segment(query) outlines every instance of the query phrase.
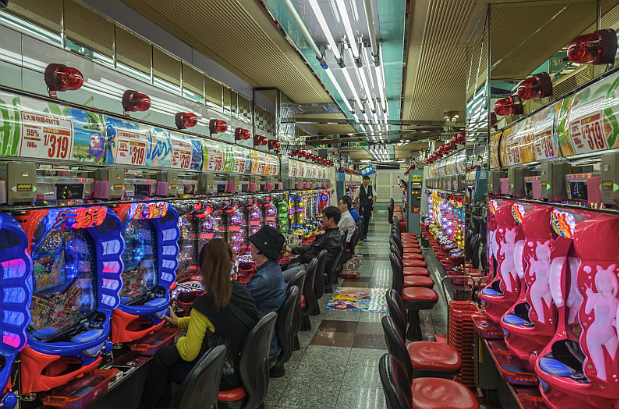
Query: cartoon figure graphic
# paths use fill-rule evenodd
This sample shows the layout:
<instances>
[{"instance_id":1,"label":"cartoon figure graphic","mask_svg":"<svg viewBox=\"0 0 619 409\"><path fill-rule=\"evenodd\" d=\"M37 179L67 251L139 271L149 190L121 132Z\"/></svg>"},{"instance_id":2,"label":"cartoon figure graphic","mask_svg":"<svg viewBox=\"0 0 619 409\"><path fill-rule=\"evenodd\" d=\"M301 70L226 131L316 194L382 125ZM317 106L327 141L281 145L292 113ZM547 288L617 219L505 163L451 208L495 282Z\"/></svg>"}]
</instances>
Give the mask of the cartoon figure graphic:
<instances>
[{"instance_id":1,"label":"cartoon figure graphic","mask_svg":"<svg viewBox=\"0 0 619 409\"><path fill-rule=\"evenodd\" d=\"M116 145L116 127L112 124L108 123L106 128L107 142L108 147L105 162L108 163L115 163Z\"/></svg>"},{"instance_id":2,"label":"cartoon figure graphic","mask_svg":"<svg viewBox=\"0 0 619 409\"><path fill-rule=\"evenodd\" d=\"M105 141L102 135L98 133L93 133L90 137L89 145L88 150L88 155L94 158L96 162L102 162L105 154Z\"/></svg>"},{"instance_id":3,"label":"cartoon figure graphic","mask_svg":"<svg viewBox=\"0 0 619 409\"><path fill-rule=\"evenodd\" d=\"M552 251L549 239L544 243L539 243L535 250L536 259L532 257L530 271L531 276L535 273L535 280L532 285L529 293L532 305L538 317L539 322L544 323L546 322L544 307L549 307L551 302L551 296L549 280L550 267L551 263L550 257Z\"/></svg>"},{"instance_id":4,"label":"cartoon figure graphic","mask_svg":"<svg viewBox=\"0 0 619 409\"><path fill-rule=\"evenodd\" d=\"M512 292L512 281L516 279L515 262L514 257L516 242L515 243L516 235L516 228L511 229L506 229L505 234L505 242L501 246L500 254L505 256L500 266L500 271L502 282L504 283L505 287L508 292Z\"/></svg>"},{"instance_id":5,"label":"cartoon figure graphic","mask_svg":"<svg viewBox=\"0 0 619 409\"><path fill-rule=\"evenodd\" d=\"M587 284L585 292L587 299L585 310L586 314L594 313L595 320L591 324L586 335L586 340L592 362L596 370L597 376L600 380L605 381L607 377L605 363L603 346L605 348L610 357L614 360L619 342L616 331L616 314L619 301L616 297L619 286L615 272L616 265L614 264L605 269L598 265L595 277L595 284L598 292L594 292Z\"/></svg>"}]
</instances>

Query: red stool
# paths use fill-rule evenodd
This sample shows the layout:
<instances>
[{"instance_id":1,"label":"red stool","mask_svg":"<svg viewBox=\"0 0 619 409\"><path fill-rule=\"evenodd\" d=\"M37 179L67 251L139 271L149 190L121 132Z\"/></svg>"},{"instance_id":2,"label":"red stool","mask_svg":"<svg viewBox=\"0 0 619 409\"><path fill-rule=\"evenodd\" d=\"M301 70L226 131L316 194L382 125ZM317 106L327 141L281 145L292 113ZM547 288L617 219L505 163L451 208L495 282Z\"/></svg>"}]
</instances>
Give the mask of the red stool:
<instances>
[{"instance_id":1,"label":"red stool","mask_svg":"<svg viewBox=\"0 0 619 409\"><path fill-rule=\"evenodd\" d=\"M425 261L421 260L404 260L403 259L402 264L404 268L409 267L427 267L427 263Z\"/></svg>"},{"instance_id":2,"label":"red stool","mask_svg":"<svg viewBox=\"0 0 619 409\"><path fill-rule=\"evenodd\" d=\"M427 276L415 275L404 276L404 287L416 287L433 288L435 283L431 278Z\"/></svg>"},{"instance_id":3,"label":"red stool","mask_svg":"<svg viewBox=\"0 0 619 409\"><path fill-rule=\"evenodd\" d=\"M403 272L404 276L413 276L417 275L424 276L428 276L430 275L429 271L425 268L421 267L403 267Z\"/></svg>"},{"instance_id":4,"label":"red stool","mask_svg":"<svg viewBox=\"0 0 619 409\"><path fill-rule=\"evenodd\" d=\"M420 260L424 260L425 258L422 254L416 253L405 253L402 258L402 260L413 260L415 259Z\"/></svg>"}]
</instances>

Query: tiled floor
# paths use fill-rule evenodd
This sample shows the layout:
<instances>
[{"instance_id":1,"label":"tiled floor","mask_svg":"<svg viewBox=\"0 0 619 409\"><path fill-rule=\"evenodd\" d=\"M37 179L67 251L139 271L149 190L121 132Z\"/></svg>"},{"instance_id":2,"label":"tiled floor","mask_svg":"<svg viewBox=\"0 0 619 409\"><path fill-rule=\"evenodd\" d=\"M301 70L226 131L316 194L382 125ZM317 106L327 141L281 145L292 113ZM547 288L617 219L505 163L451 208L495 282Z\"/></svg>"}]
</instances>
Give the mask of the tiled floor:
<instances>
[{"instance_id":1,"label":"tiled floor","mask_svg":"<svg viewBox=\"0 0 619 409\"><path fill-rule=\"evenodd\" d=\"M271 378L265 406L269 408L294 409L364 409L387 408L378 372L378 359L387 352L380 320L386 314L373 312L324 310L331 296L327 294L319 301L322 310L320 316L310 316L312 330L299 333L301 349L294 352L286 366L286 375L281 378ZM377 211L374 216L375 222L371 223L367 241L358 245L357 251L365 255L358 279L339 280L341 287L383 288L386 292L391 286L391 269L389 261L388 235L390 229L386 211ZM446 305L436 277L436 272L429 261L431 271L437 284L434 288L442 298L432 311L423 311L421 315L423 332L431 339L435 333L446 333Z\"/></svg>"}]
</instances>

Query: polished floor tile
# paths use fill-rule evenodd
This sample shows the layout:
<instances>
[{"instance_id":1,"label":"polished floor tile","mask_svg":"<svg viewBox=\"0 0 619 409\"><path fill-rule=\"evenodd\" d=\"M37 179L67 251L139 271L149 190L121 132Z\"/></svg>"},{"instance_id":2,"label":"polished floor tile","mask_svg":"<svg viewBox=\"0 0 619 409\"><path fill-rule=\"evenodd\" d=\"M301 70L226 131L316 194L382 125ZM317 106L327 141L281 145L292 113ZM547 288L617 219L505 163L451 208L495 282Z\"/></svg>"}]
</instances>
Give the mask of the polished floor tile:
<instances>
[{"instance_id":1,"label":"polished floor tile","mask_svg":"<svg viewBox=\"0 0 619 409\"><path fill-rule=\"evenodd\" d=\"M363 322L359 321L356 329L356 333L359 334L375 334L382 335L383 331L382 324L378 322Z\"/></svg>"},{"instance_id":2,"label":"polished floor tile","mask_svg":"<svg viewBox=\"0 0 619 409\"><path fill-rule=\"evenodd\" d=\"M357 332L358 321L349 321L327 320L323 320L319 327L318 326L318 331L325 331L340 332L353 333Z\"/></svg>"},{"instance_id":3,"label":"polished floor tile","mask_svg":"<svg viewBox=\"0 0 619 409\"><path fill-rule=\"evenodd\" d=\"M386 351L387 347L385 340L384 335L380 334L369 334L357 333L354 338L352 345L352 348L379 349L377 350Z\"/></svg>"},{"instance_id":4,"label":"polished floor tile","mask_svg":"<svg viewBox=\"0 0 619 409\"><path fill-rule=\"evenodd\" d=\"M388 409L382 388L381 389L370 387L359 387L357 388L343 388L339 395L339 397L335 407L337 409Z\"/></svg>"}]
</instances>

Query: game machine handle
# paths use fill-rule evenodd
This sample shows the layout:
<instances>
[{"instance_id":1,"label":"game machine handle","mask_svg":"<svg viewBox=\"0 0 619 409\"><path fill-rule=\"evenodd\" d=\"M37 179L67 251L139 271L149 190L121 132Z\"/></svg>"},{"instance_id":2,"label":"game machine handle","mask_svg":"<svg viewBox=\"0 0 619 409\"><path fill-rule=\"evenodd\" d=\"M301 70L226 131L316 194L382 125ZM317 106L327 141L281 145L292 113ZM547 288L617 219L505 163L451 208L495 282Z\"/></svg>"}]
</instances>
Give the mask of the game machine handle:
<instances>
[{"instance_id":1,"label":"game machine handle","mask_svg":"<svg viewBox=\"0 0 619 409\"><path fill-rule=\"evenodd\" d=\"M67 263L70 259L79 260L84 256L94 258L96 292L86 283L77 283L79 276L68 282L66 287L70 292L65 300L52 304L39 296L33 298L31 328L27 332L27 345L21 352L21 394L44 392L43 403L55 396L63 397L76 393L80 383L88 379L93 393L73 398L72 402L82 402L106 391L108 383L104 378L113 376L115 370L96 370L102 360L100 353L111 353L112 345L109 340L111 315L120 302L119 291L122 285L122 264L121 255L124 249L124 243L121 236L121 221L114 212L103 206L83 207L28 211L18 217L31 244L28 250L39 267L35 263L33 278L29 285L34 289L33 294L60 286L61 281L49 283L55 276L75 274ZM74 314L77 306L82 317L76 324L70 321L59 329L53 327L70 314ZM55 254L53 250L63 242L57 238L62 234L75 238L62 247L62 255ZM55 257L61 257L52 264L51 273L47 274L43 263ZM85 231L84 237L89 236L92 247L79 238L80 231ZM69 265L74 268L85 263L80 262ZM47 287L39 291L38 284ZM37 268L45 270L37 274ZM53 294L63 295L64 291ZM89 311L96 304L96 309ZM93 271L88 267L85 271Z\"/></svg>"},{"instance_id":2,"label":"game machine handle","mask_svg":"<svg viewBox=\"0 0 619 409\"><path fill-rule=\"evenodd\" d=\"M139 298L125 303L123 298L112 316L111 338L114 343L131 343L130 348L137 351L152 353L164 346L171 345L178 329L162 331L165 322L164 317L168 312L168 308L170 304L170 288L175 281L178 264L177 258L179 253L178 241L180 234L177 211L166 202L120 204L113 209L122 220L123 235L132 221L148 221L152 226L151 232L155 232L156 240L155 250L157 255L155 265L157 281L154 286ZM126 286L134 285L124 278L123 290L132 290ZM136 267L139 272L143 267L139 263ZM138 281L137 286L143 285Z\"/></svg>"},{"instance_id":3,"label":"game machine handle","mask_svg":"<svg viewBox=\"0 0 619 409\"><path fill-rule=\"evenodd\" d=\"M0 341L0 399L1 407L9 409L17 407L18 399L12 390L11 375L14 361L18 353L25 347L27 340L26 330L31 320L30 304L32 297L32 261L27 251L28 243L28 238L16 219L11 215L0 213L0 290L4 295L0 300L0 309L3 313L0 317L0 329L3 335Z\"/></svg>"}]
</instances>

